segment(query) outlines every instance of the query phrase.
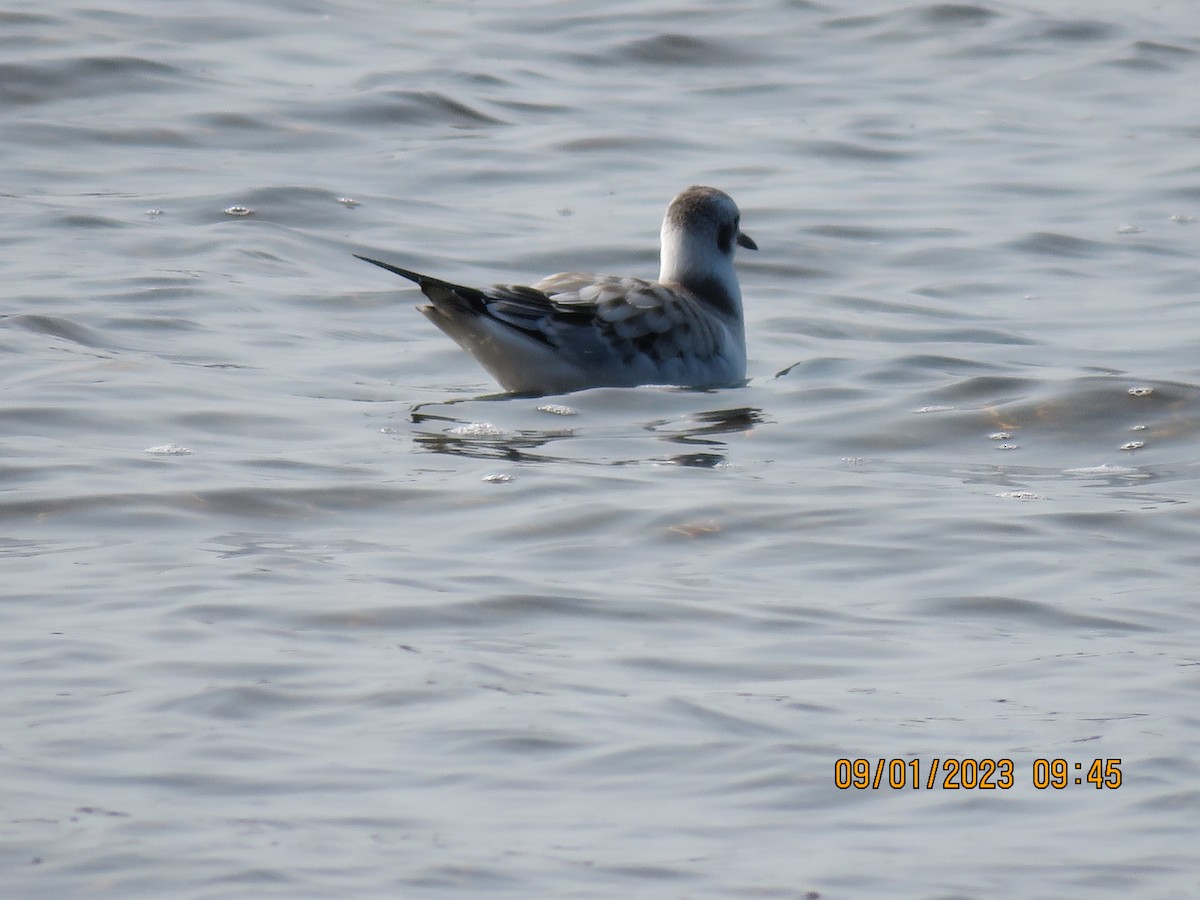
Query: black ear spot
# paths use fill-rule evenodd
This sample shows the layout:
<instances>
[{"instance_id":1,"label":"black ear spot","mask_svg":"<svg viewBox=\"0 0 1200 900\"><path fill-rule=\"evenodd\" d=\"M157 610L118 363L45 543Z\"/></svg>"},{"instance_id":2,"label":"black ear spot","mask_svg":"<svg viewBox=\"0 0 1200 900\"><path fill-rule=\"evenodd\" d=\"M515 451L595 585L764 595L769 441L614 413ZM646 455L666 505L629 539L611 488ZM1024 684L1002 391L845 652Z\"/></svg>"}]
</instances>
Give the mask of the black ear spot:
<instances>
[{"instance_id":1,"label":"black ear spot","mask_svg":"<svg viewBox=\"0 0 1200 900\"><path fill-rule=\"evenodd\" d=\"M727 255L732 253L733 244L738 232L738 228L736 223L726 223L721 225L718 231L717 240L718 247L722 253Z\"/></svg>"}]
</instances>

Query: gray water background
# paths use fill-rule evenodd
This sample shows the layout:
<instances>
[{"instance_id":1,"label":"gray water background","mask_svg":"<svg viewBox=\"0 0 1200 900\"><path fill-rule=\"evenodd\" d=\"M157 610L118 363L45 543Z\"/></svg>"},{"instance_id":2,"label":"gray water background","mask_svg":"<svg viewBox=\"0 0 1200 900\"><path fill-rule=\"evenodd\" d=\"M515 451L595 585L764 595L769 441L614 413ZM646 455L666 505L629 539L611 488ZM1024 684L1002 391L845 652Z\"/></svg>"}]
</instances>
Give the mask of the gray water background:
<instances>
[{"instance_id":1,"label":"gray water background","mask_svg":"<svg viewBox=\"0 0 1200 900\"><path fill-rule=\"evenodd\" d=\"M0 684L0 883L5 897L1188 897L1200 894L1200 578L1200 302L1200 9L1192 2L447 2L65 2L9 4L0 14ZM734 196L761 251L740 256L752 379L744 388L707 393L651 388L501 400L484 372L414 311L411 287L351 258L360 251L468 284L527 282L562 268L654 276L660 214L672 194L690 183L716 184ZM838 790L837 759L1013 759L1011 790ZM1034 759L1119 759L1122 787L1035 789Z\"/></svg>"}]
</instances>

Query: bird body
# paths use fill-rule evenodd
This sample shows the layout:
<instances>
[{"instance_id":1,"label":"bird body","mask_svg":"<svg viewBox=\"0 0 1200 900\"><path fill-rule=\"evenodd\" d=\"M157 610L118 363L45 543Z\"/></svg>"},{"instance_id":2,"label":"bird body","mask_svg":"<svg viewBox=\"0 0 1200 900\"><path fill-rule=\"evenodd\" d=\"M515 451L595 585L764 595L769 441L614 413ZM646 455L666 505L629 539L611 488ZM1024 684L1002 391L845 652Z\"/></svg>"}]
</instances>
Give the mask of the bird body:
<instances>
[{"instance_id":1,"label":"bird body","mask_svg":"<svg viewBox=\"0 0 1200 900\"><path fill-rule=\"evenodd\" d=\"M366 257L359 258L415 282L431 303L418 308L434 324L474 356L508 391L541 394L561 393L593 387L659 384L704 388L727 386L744 381L746 358L741 294L733 265L734 244L757 250L753 240L740 232L738 208L728 196L717 189L699 186L686 189L671 202L663 222L659 280L560 272L530 286L496 285L486 289L464 287Z\"/></svg>"}]
</instances>

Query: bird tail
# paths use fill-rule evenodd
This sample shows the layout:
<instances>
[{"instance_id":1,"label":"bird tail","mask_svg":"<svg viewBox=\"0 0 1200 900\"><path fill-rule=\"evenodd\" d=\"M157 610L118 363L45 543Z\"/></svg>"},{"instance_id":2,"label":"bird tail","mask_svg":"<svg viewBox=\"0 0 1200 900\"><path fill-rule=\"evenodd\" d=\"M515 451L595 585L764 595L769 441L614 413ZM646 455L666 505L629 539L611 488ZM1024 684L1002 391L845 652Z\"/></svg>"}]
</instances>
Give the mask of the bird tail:
<instances>
[{"instance_id":1,"label":"bird tail","mask_svg":"<svg viewBox=\"0 0 1200 900\"><path fill-rule=\"evenodd\" d=\"M382 268L393 273L401 276L420 285L422 281L426 279L424 275L408 270L371 258L356 254L352 254L357 258L364 261Z\"/></svg>"},{"instance_id":2,"label":"bird tail","mask_svg":"<svg viewBox=\"0 0 1200 900\"><path fill-rule=\"evenodd\" d=\"M486 315L486 294L478 289L458 285L357 254L353 254L358 258L415 282L436 307L445 307L464 310L480 315Z\"/></svg>"}]
</instances>

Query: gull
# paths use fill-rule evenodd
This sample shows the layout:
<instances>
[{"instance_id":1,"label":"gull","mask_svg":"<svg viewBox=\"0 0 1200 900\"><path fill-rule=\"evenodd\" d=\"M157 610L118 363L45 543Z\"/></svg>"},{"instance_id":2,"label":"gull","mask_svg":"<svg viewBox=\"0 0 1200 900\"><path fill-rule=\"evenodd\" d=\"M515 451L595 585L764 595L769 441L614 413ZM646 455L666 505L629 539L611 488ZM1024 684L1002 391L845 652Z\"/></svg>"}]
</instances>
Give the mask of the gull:
<instances>
[{"instance_id":1,"label":"gull","mask_svg":"<svg viewBox=\"0 0 1200 900\"><path fill-rule=\"evenodd\" d=\"M746 357L742 297L733 264L735 245L757 250L755 242L740 230L740 212L730 196L713 187L691 186L680 193L669 203L662 225L659 280L565 272L549 276L530 286L502 284L483 289L458 285L356 254L360 259L415 282L431 303L417 309L475 358L509 392L534 394L557 394L597 387L628 387L650 384L710 389L738 384L745 380Z\"/></svg>"}]
</instances>

